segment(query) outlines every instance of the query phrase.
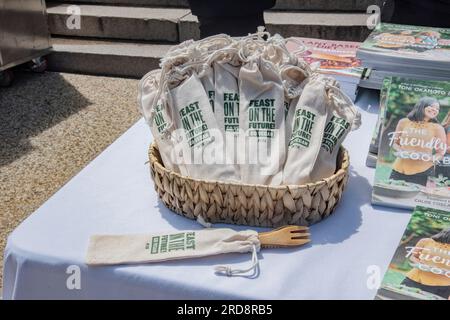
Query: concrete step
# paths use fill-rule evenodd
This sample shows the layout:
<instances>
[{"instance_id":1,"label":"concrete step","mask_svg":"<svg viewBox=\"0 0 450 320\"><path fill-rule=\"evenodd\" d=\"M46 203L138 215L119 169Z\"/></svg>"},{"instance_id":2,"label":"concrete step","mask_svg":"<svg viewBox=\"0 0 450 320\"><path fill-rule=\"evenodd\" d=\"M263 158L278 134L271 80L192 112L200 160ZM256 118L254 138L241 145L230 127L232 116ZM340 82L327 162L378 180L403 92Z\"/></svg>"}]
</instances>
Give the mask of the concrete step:
<instances>
[{"instance_id":1,"label":"concrete step","mask_svg":"<svg viewBox=\"0 0 450 320\"><path fill-rule=\"evenodd\" d=\"M332 0L277 0L274 10L303 11L337 11L360 12L365 12L369 6L373 4L380 6L384 0L338 0L340 1ZM95 4L118 5L149 7L171 7L188 8L188 0L58 0L62 3L78 3Z\"/></svg>"},{"instance_id":2,"label":"concrete step","mask_svg":"<svg viewBox=\"0 0 450 320\"><path fill-rule=\"evenodd\" d=\"M60 3L79 4L91 4L112 5L125 6L148 7L164 7L187 8L189 7L187 0L55 0Z\"/></svg>"},{"instance_id":3,"label":"concrete step","mask_svg":"<svg viewBox=\"0 0 450 320\"><path fill-rule=\"evenodd\" d=\"M301 11L337 11L360 12L366 12L368 7L373 4L377 5L381 7L383 0L316 0L277 0L274 10L285 10L290 11L294 10Z\"/></svg>"},{"instance_id":4,"label":"concrete step","mask_svg":"<svg viewBox=\"0 0 450 320\"><path fill-rule=\"evenodd\" d=\"M179 42L188 39L199 39L199 27L197 18L186 9L168 8L149 8L85 5L80 5L81 15L81 29L69 29L66 24L69 17L68 4L50 4L48 8L50 31L55 35L135 40L150 41ZM326 13L304 12L280 12L269 11L265 13L266 28L272 33L279 33L286 37L293 36L314 37L326 39L362 41L371 31L366 27L367 13Z\"/></svg>"},{"instance_id":5,"label":"concrete step","mask_svg":"<svg viewBox=\"0 0 450 320\"><path fill-rule=\"evenodd\" d=\"M285 37L295 36L337 40L358 41L362 41L369 35L370 31L366 26L366 22L369 15L362 13L327 13L305 12L279 12L269 11L264 14L267 29L271 34L278 33ZM189 14L181 19L179 23L180 41L191 39L198 39L200 34L198 21L195 15Z\"/></svg>"},{"instance_id":6,"label":"concrete step","mask_svg":"<svg viewBox=\"0 0 450 320\"><path fill-rule=\"evenodd\" d=\"M67 26L67 22L73 13L70 10L70 4L47 3L47 9L50 32L54 35L118 39L137 40L179 42L178 29L178 21L190 12L186 9L170 8L149 8L127 7L108 6L98 5L79 5L81 21L80 29L72 29Z\"/></svg>"},{"instance_id":7,"label":"concrete step","mask_svg":"<svg viewBox=\"0 0 450 320\"><path fill-rule=\"evenodd\" d=\"M273 34L278 33L285 37L298 36L336 40L359 41L364 41L371 32L367 27L367 20L370 15L363 13L323 13L301 12L265 12L264 16L267 30Z\"/></svg>"},{"instance_id":8,"label":"concrete step","mask_svg":"<svg viewBox=\"0 0 450 320\"><path fill-rule=\"evenodd\" d=\"M49 66L49 70L67 72L87 74L115 76L123 77L140 78L149 71L158 68L160 58L166 53L170 46L166 44L156 44L125 42L113 40L92 40L63 38L53 37L52 40L54 51L48 56Z\"/></svg>"}]
</instances>

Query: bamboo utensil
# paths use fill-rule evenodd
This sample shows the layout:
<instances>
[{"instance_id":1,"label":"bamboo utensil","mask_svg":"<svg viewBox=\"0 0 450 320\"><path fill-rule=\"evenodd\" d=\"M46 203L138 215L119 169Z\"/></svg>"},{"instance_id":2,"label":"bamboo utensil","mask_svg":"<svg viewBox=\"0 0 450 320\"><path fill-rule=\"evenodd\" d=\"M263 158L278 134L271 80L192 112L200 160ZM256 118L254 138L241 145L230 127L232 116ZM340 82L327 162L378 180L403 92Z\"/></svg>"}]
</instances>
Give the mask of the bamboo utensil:
<instances>
[{"instance_id":1,"label":"bamboo utensil","mask_svg":"<svg viewBox=\"0 0 450 320\"><path fill-rule=\"evenodd\" d=\"M262 249L263 248L270 248L287 247L300 246L310 242L310 236L308 227L302 226L297 226L291 225L289 226L285 226L266 232L262 232L258 234Z\"/></svg>"}]
</instances>

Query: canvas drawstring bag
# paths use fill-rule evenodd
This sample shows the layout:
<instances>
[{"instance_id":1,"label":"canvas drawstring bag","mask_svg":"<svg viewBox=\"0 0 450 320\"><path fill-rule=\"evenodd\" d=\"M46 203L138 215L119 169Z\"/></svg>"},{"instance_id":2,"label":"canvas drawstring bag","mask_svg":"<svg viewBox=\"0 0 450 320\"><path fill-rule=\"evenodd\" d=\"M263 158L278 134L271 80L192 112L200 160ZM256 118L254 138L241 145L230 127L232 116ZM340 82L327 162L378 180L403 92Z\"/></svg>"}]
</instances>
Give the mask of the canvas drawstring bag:
<instances>
[{"instance_id":1,"label":"canvas drawstring bag","mask_svg":"<svg viewBox=\"0 0 450 320\"><path fill-rule=\"evenodd\" d=\"M195 45L195 41L193 39L189 39L182 42L176 45L171 46L167 52L162 59L163 62L165 58L166 58L184 55L191 50L192 46Z\"/></svg>"},{"instance_id":2,"label":"canvas drawstring bag","mask_svg":"<svg viewBox=\"0 0 450 320\"><path fill-rule=\"evenodd\" d=\"M284 91L281 78L275 66L269 61L262 59L259 55L248 58L248 62L241 67L239 75L239 85L241 108L239 118L240 127L245 136L245 160L241 162L241 179L243 183L258 184L270 184L279 185L282 179L274 179L281 170L285 157L284 135L285 131L285 118Z\"/></svg>"},{"instance_id":3,"label":"canvas drawstring bag","mask_svg":"<svg viewBox=\"0 0 450 320\"><path fill-rule=\"evenodd\" d=\"M299 97L312 71L307 63L303 61L299 61L297 57L287 50L286 40L278 34L276 34L268 38L267 43L264 44L264 49L261 54L263 58L272 62L278 69L282 80L285 93L285 104L286 132L285 136L287 141L290 137L290 130L293 128L289 125L292 121L295 107Z\"/></svg>"},{"instance_id":4,"label":"canvas drawstring bag","mask_svg":"<svg viewBox=\"0 0 450 320\"><path fill-rule=\"evenodd\" d=\"M203 53L210 54L215 52L231 44L235 41L233 38L228 35L224 34L219 34L211 36L202 39L195 42L195 49Z\"/></svg>"},{"instance_id":5,"label":"canvas drawstring bag","mask_svg":"<svg viewBox=\"0 0 450 320\"><path fill-rule=\"evenodd\" d=\"M292 123L296 106L303 89L307 82L310 75L310 71L307 65L291 65L287 64L280 68L280 75L283 83L285 98L285 107L286 129L286 135L285 133L286 141L286 147L291 137Z\"/></svg>"},{"instance_id":6,"label":"canvas drawstring bag","mask_svg":"<svg viewBox=\"0 0 450 320\"><path fill-rule=\"evenodd\" d=\"M329 83L328 88L328 94L332 107L327 119L327 123L325 127L320 149L313 171L312 178L316 181L334 174L336 170L338 152L342 143L350 131L358 129L361 124L361 117L351 99L346 96L339 88Z\"/></svg>"},{"instance_id":7,"label":"canvas drawstring bag","mask_svg":"<svg viewBox=\"0 0 450 320\"><path fill-rule=\"evenodd\" d=\"M305 86L294 110L291 133L291 137L288 144L287 155L283 170L283 184L304 184L314 181L313 173L320 149L324 130L327 122L330 109L327 93L328 83L332 80L317 74L313 74Z\"/></svg>"},{"instance_id":8,"label":"canvas drawstring bag","mask_svg":"<svg viewBox=\"0 0 450 320\"><path fill-rule=\"evenodd\" d=\"M284 89L285 126L285 137L284 141L285 147L286 151L292 134L292 125L296 106L304 87L308 81L309 71L305 66L285 64L280 67L280 74ZM273 180L282 182L283 171L281 169Z\"/></svg>"},{"instance_id":9,"label":"canvas drawstring bag","mask_svg":"<svg viewBox=\"0 0 450 320\"><path fill-rule=\"evenodd\" d=\"M295 108L298 103L299 97L299 96L295 97L291 99L290 98L285 96L285 142L286 150L287 150L292 134L293 121L295 112Z\"/></svg>"},{"instance_id":10,"label":"canvas drawstring bag","mask_svg":"<svg viewBox=\"0 0 450 320\"><path fill-rule=\"evenodd\" d=\"M199 75L199 77L206 93L210 103L213 112L215 112L215 97L216 93L215 86L214 69L210 66L206 66Z\"/></svg>"},{"instance_id":11,"label":"canvas drawstring bag","mask_svg":"<svg viewBox=\"0 0 450 320\"><path fill-rule=\"evenodd\" d=\"M200 63L197 72L200 79L202 83L206 93L209 99L211 106L214 112L215 96L215 82L214 71L213 67L211 63L211 56L215 55L218 52L222 52L222 50L233 43L233 39L227 35L223 34L211 36L198 41L194 47L194 49L200 53L198 54Z\"/></svg>"},{"instance_id":12,"label":"canvas drawstring bag","mask_svg":"<svg viewBox=\"0 0 450 320\"><path fill-rule=\"evenodd\" d=\"M239 106L239 93L238 89L237 78L240 66L240 61L236 58L237 50L230 45L217 50L207 58L209 59L200 66L201 71L199 75L213 109L216 122L221 134L221 138L223 142L223 152L226 156L228 167L232 168L237 179L240 179L239 167L237 165L236 152L237 140L236 136L239 128L238 122Z\"/></svg>"},{"instance_id":13,"label":"canvas drawstring bag","mask_svg":"<svg viewBox=\"0 0 450 320\"><path fill-rule=\"evenodd\" d=\"M237 180L233 166L223 164L232 163L224 149L224 139L219 130L204 89L196 74L208 56L207 46L184 46L180 49L172 51L175 52L161 61L162 69L161 86L157 95L168 96L168 107L174 114L174 124L177 129L175 138L177 143L174 152L180 161L180 168L187 168L181 174L195 178L206 178L214 180ZM215 42L217 47L219 42L224 43L224 39ZM191 110L194 114L186 113L185 110ZM205 101L208 101L209 108L206 109ZM183 112L180 108L184 108Z\"/></svg>"},{"instance_id":14,"label":"canvas drawstring bag","mask_svg":"<svg viewBox=\"0 0 450 320\"><path fill-rule=\"evenodd\" d=\"M227 48L211 57L214 72L215 86L215 107L214 111L219 127L223 133L227 132L236 133L239 129L239 94L238 79L241 63L237 56L237 50L231 48Z\"/></svg>"},{"instance_id":15,"label":"canvas drawstring bag","mask_svg":"<svg viewBox=\"0 0 450 320\"><path fill-rule=\"evenodd\" d=\"M238 232L231 229L223 228L220 229L211 229L173 232L169 233L125 235L93 235L90 239L86 260L86 264L93 266L125 264L154 263L174 260L189 259L228 253L252 253L252 262L250 267L245 269L233 269L229 266L215 266L215 272L231 276L247 273L256 269L258 265L257 253L261 249L257 231L247 230Z\"/></svg>"},{"instance_id":16,"label":"canvas drawstring bag","mask_svg":"<svg viewBox=\"0 0 450 320\"><path fill-rule=\"evenodd\" d=\"M153 136L159 148L159 151L163 162L166 168L175 172L180 173L184 170L177 163L176 156L174 152L174 142L172 134L174 128L172 116L170 109L165 107L164 98L160 96L156 102L159 86L159 81L161 74L161 70L154 70L144 75L144 76L139 83L138 98L138 103L139 109L145 120L150 127Z\"/></svg>"},{"instance_id":17,"label":"canvas drawstring bag","mask_svg":"<svg viewBox=\"0 0 450 320\"><path fill-rule=\"evenodd\" d=\"M224 144L223 137L219 129L212 110L210 106L208 98L196 73L192 73L188 78L170 90L169 94L170 98L169 104L174 114L174 122L177 129L176 139L178 143L176 153L179 153L187 170L186 175L195 178L227 181L228 180L239 180L235 175L233 166L225 165L231 161L227 160L228 155L224 151Z\"/></svg>"},{"instance_id":18,"label":"canvas drawstring bag","mask_svg":"<svg viewBox=\"0 0 450 320\"><path fill-rule=\"evenodd\" d=\"M282 61L279 67L280 73L285 91L286 121L286 147L291 137L292 123L294 116L295 108L297 104L304 87L313 73L314 72L311 68L309 64L302 60L299 60L296 55L308 49L302 42L298 43L298 48L295 52L291 52L287 49L286 44L289 41L293 41L298 42L293 38L285 39L278 35L275 36L279 51L288 58ZM282 63L287 60L288 62Z\"/></svg>"},{"instance_id":19,"label":"canvas drawstring bag","mask_svg":"<svg viewBox=\"0 0 450 320\"><path fill-rule=\"evenodd\" d=\"M264 50L262 56L265 59L272 62L273 64L281 69L284 66L300 66L302 63L298 60L297 56L293 54L288 50L286 46L286 42L284 38L278 34L276 34L268 38L267 42L264 46ZM307 66L306 62L303 64Z\"/></svg>"}]
</instances>

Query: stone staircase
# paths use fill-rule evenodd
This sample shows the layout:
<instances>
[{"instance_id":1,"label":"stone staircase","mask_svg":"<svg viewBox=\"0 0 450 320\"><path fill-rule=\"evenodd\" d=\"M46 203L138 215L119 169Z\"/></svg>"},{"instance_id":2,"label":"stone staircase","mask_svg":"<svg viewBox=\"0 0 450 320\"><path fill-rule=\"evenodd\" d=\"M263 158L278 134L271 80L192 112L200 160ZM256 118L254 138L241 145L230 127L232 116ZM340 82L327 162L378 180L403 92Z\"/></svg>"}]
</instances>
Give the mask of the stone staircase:
<instances>
[{"instance_id":1,"label":"stone staircase","mask_svg":"<svg viewBox=\"0 0 450 320\"><path fill-rule=\"evenodd\" d=\"M157 68L160 58L170 46L188 39L199 39L198 21L190 12L186 0L59 0L55 2L47 1L47 10L54 51L49 57L49 70L139 78L152 69ZM341 40L362 41L370 32L365 25L368 16L365 12L370 4L380 4L382 0L279 0L273 10L265 12L266 27L270 33L279 33L285 37L294 36L312 37ZM66 24L71 14L68 10L71 5L77 5L80 11L81 29L69 29Z\"/></svg>"}]
</instances>

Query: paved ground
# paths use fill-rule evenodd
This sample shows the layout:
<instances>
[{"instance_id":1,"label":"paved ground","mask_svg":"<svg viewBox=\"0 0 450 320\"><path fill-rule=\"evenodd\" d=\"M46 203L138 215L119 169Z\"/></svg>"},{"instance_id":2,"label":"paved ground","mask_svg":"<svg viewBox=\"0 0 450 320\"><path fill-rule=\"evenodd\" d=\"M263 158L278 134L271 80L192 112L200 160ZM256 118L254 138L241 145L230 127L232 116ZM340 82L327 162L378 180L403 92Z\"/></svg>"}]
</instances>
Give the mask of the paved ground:
<instances>
[{"instance_id":1,"label":"paved ground","mask_svg":"<svg viewBox=\"0 0 450 320\"><path fill-rule=\"evenodd\" d=\"M37 74L27 73L18 73L13 87L5 89L0 88L0 253L0 284L2 279L3 253L7 235L23 220L32 213L64 184L84 167L119 136L138 120L139 116L136 106L137 80L54 73Z\"/></svg>"}]
</instances>

